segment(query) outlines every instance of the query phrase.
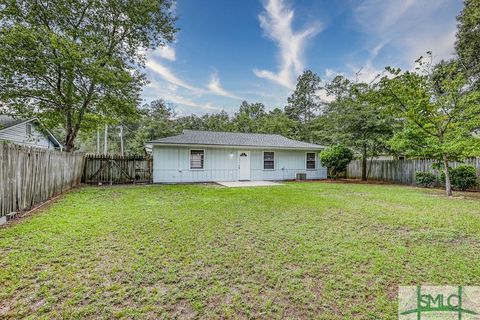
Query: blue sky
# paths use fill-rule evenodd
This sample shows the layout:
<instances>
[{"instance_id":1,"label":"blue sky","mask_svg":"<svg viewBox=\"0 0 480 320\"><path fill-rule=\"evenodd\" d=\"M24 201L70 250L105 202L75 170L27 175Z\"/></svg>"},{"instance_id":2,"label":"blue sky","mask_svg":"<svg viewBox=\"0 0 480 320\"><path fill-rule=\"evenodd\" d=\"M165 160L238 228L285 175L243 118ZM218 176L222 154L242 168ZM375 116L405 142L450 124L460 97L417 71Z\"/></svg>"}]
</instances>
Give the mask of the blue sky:
<instances>
[{"instance_id":1,"label":"blue sky","mask_svg":"<svg viewBox=\"0 0 480 320\"><path fill-rule=\"evenodd\" d=\"M456 26L456 17L462 8L462 0L340 0L336 1L304 0L178 0L175 11L179 19L177 25L180 29L174 43L147 53L146 73L150 83L143 90L142 97L145 102L160 98L175 104L177 113L181 115L212 113L223 109L230 113L235 112L242 100L264 103L268 109L284 106L295 85L296 78L304 69L312 69L326 82L338 73L360 81L370 81L388 65L410 70L416 58L430 50L437 60L452 57Z\"/></svg>"}]
</instances>

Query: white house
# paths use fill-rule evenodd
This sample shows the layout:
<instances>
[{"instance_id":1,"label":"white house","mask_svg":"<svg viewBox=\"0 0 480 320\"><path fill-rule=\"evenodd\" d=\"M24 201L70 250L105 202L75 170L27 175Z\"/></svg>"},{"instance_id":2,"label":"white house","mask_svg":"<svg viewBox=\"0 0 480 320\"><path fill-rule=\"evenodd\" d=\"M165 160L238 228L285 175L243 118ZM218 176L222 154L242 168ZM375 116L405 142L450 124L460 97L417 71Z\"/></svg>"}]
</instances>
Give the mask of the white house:
<instances>
[{"instance_id":1,"label":"white house","mask_svg":"<svg viewBox=\"0 0 480 320\"><path fill-rule=\"evenodd\" d=\"M299 173L306 175L306 179L323 179L327 177L327 169L320 165L318 153L325 148L319 145L292 140L279 135L242 133L198 131L184 130L182 134L148 142L152 146L153 154L153 182L159 183L229 181L246 180L288 180L295 179Z\"/></svg>"},{"instance_id":2,"label":"white house","mask_svg":"<svg viewBox=\"0 0 480 320\"><path fill-rule=\"evenodd\" d=\"M9 141L18 144L27 146L51 149L63 149L62 145L50 131L42 125L40 121L36 118L26 119L15 119L8 116L0 115L0 140Z\"/></svg>"}]
</instances>

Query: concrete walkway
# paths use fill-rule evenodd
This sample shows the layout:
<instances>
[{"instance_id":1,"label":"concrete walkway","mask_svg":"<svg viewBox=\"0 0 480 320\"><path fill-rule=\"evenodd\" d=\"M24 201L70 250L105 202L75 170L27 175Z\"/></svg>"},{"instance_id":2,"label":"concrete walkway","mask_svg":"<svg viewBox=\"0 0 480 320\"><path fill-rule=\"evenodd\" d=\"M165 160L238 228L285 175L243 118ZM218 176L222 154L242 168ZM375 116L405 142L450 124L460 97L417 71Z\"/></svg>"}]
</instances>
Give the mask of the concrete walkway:
<instances>
[{"instance_id":1,"label":"concrete walkway","mask_svg":"<svg viewBox=\"0 0 480 320\"><path fill-rule=\"evenodd\" d=\"M278 186L283 184L275 182L269 181L221 181L217 181L216 183L226 187L249 187L270 186Z\"/></svg>"}]
</instances>

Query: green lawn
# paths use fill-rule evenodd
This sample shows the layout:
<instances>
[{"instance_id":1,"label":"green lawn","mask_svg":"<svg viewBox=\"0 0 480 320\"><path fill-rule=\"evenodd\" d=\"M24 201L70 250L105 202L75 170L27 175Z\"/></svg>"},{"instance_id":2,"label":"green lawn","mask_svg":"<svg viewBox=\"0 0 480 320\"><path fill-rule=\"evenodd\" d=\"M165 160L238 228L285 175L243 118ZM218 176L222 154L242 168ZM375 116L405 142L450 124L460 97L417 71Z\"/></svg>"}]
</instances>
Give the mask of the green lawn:
<instances>
[{"instance_id":1,"label":"green lawn","mask_svg":"<svg viewBox=\"0 0 480 320\"><path fill-rule=\"evenodd\" d=\"M205 185L106 187L85 187L72 191L47 209L0 231L0 317L89 318L298 318L342 319L346 318L385 319L397 317L397 285L431 284L480 285L480 198L466 195L451 199L445 198L442 191L397 186L330 183L289 183L283 186L239 189Z\"/></svg>"}]
</instances>

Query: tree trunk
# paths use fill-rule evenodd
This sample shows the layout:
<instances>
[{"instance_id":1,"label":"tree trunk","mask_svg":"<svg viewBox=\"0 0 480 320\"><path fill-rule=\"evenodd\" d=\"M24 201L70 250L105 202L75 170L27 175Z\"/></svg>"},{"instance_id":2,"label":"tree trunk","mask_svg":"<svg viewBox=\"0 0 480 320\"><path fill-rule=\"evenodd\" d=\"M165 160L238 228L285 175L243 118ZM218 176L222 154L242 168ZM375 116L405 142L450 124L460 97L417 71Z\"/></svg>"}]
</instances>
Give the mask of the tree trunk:
<instances>
[{"instance_id":1,"label":"tree trunk","mask_svg":"<svg viewBox=\"0 0 480 320\"><path fill-rule=\"evenodd\" d=\"M443 157L444 166L445 180L445 187L447 196L451 196L453 195L452 190L449 172L448 162L448 158L445 154Z\"/></svg>"},{"instance_id":2,"label":"tree trunk","mask_svg":"<svg viewBox=\"0 0 480 320\"><path fill-rule=\"evenodd\" d=\"M367 147L365 146L363 146L362 159L362 175L361 180L363 181L367 181Z\"/></svg>"},{"instance_id":3,"label":"tree trunk","mask_svg":"<svg viewBox=\"0 0 480 320\"><path fill-rule=\"evenodd\" d=\"M67 131L68 132L65 140L65 144L64 149L66 152L70 152L74 151L74 141L76 137L77 133L78 132L73 129L75 128L68 128Z\"/></svg>"}]
</instances>

